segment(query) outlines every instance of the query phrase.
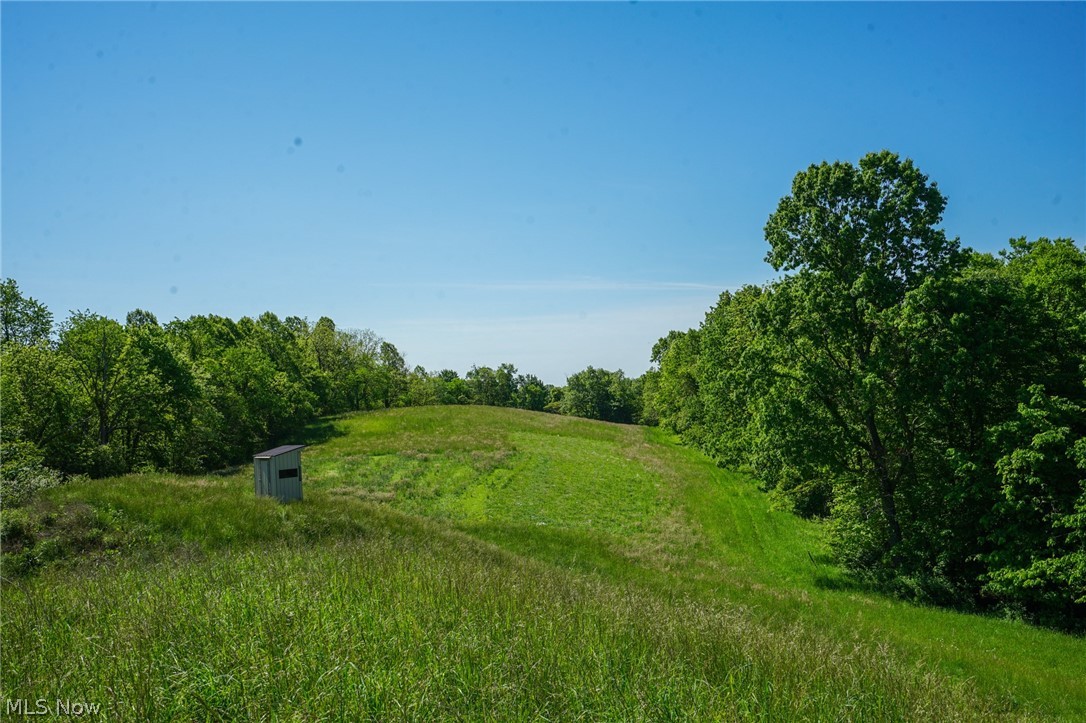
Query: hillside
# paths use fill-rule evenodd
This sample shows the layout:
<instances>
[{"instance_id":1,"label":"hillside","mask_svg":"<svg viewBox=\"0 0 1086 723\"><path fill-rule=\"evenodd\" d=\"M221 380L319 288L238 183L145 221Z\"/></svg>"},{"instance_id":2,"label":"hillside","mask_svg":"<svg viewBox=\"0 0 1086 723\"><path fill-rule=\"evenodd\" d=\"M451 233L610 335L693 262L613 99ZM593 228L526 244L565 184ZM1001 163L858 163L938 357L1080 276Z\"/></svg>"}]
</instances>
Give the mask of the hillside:
<instances>
[{"instance_id":1,"label":"hillside","mask_svg":"<svg viewBox=\"0 0 1086 723\"><path fill-rule=\"evenodd\" d=\"M698 453L677 446L658 430L486 407L424 407L333 418L311 426L303 459L306 499L288 506L254 498L248 466L232 474L191 477L146 474L92 481L50 490L24 509L4 510L3 661L0 690L6 699L78 699L100 704L121 719L301 719L738 718L956 719L1086 717L1086 641L1011 622L910 606L857 588L830 563L821 526L769 509L768 499L743 477L718 469Z\"/></svg>"}]
</instances>

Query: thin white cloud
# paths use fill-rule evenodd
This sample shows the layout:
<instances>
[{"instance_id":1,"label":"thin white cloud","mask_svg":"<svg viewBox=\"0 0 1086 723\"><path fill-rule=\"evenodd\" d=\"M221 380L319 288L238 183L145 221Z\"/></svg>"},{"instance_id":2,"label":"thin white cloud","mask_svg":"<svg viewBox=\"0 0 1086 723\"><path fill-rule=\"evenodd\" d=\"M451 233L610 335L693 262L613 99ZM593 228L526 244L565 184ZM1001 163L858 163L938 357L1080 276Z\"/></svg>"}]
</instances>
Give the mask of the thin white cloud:
<instances>
[{"instance_id":1,"label":"thin white cloud","mask_svg":"<svg viewBox=\"0 0 1086 723\"><path fill-rule=\"evenodd\" d=\"M594 292L605 291L628 292L688 292L721 291L734 286L726 284L695 282L665 281L621 281L586 278L579 279L534 280L503 282L372 282L365 285L377 288L448 289L491 291L552 292L573 292L577 291Z\"/></svg>"}]
</instances>

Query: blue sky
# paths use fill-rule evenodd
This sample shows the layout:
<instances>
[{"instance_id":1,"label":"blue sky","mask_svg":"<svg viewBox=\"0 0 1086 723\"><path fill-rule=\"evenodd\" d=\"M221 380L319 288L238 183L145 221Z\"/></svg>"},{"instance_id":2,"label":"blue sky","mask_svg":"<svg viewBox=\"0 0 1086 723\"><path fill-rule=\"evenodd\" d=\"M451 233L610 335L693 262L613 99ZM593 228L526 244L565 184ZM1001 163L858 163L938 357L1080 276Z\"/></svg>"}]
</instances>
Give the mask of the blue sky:
<instances>
[{"instance_id":1,"label":"blue sky","mask_svg":"<svg viewBox=\"0 0 1086 723\"><path fill-rule=\"evenodd\" d=\"M762 227L797 171L823 160L852 160L885 147L909 157L948 195L944 229L976 249L996 251L1015 235L1086 238L1086 7L1081 3L981 4L555 4L199 3L2 4L2 271L61 318L85 307L117 319L140 306L164 321L194 314L331 316L340 327L371 328L429 370L509 362L554 384L587 365L644 372L653 342L670 329L696 326L722 289L771 279Z\"/></svg>"}]
</instances>

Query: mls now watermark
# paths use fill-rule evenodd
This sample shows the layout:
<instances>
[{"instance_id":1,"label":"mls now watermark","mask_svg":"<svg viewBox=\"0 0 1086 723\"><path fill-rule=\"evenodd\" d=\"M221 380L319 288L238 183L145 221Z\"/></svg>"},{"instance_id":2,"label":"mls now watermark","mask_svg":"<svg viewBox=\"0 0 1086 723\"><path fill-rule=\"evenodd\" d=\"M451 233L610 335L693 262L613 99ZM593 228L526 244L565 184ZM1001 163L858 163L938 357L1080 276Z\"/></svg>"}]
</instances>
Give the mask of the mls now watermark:
<instances>
[{"instance_id":1,"label":"mls now watermark","mask_svg":"<svg viewBox=\"0 0 1086 723\"><path fill-rule=\"evenodd\" d=\"M36 716L40 715L77 717L98 715L101 711L101 705L97 703L58 698L51 700L41 698L33 700L22 698L6 699L5 711L8 716Z\"/></svg>"}]
</instances>

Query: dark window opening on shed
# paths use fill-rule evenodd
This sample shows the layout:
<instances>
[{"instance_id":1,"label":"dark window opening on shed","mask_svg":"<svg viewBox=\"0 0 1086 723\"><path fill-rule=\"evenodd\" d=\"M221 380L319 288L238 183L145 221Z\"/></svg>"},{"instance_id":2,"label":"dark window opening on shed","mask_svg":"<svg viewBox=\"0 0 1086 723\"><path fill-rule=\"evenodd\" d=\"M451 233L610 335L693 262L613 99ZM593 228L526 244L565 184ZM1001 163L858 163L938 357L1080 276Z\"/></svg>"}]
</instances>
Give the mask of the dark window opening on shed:
<instances>
[{"instance_id":1,"label":"dark window opening on shed","mask_svg":"<svg viewBox=\"0 0 1086 723\"><path fill-rule=\"evenodd\" d=\"M279 479L290 478L294 478L299 476L297 468L292 468L290 469L285 469L279 470L278 475Z\"/></svg>"}]
</instances>

